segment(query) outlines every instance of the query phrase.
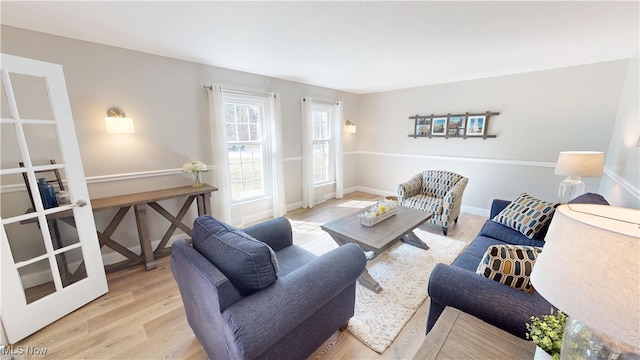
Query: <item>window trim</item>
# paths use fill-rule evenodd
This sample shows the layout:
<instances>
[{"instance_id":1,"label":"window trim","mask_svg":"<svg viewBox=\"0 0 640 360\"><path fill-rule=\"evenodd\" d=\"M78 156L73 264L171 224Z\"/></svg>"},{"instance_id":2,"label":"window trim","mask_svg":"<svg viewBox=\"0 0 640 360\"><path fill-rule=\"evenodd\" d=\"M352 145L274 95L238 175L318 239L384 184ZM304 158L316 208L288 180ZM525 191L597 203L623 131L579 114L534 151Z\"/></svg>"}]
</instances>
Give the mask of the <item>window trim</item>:
<instances>
[{"instance_id":1,"label":"window trim","mask_svg":"<svg viewBox=\"0 0 640 360\"><path fill-rule=\"evenodd\" d=\"M223 90L223 110L229 103L241 105L259 106L261 110L260 123L261 141L246 141L246 143L258 143L262 144L262 153L263 159L262 163L263 171L263 192L252 196L235 199L234 198L230 188L230 206L237 206L257 201L261 201L272 197L273 187L272 179L273 175L272 163L269 159L272 152L271 136L269 124L270 120L269 117L271 113L269 106L268 95L255 94L251 94L226 90ZM225 131L225 150L227 159L229 159L229 148L230 144ZM230 185L232 185L230 164L229 162L226 172ZM226 129L226 119L223 119ZM232 142L237 144L237 141Z\"/></svg>"},{"instance_id":2,"label":"window trim","mask_svg":"<svg viewBox=\"0 0 640 360\"><path fill-rule=\"evenodd\" d=\"M336 183L335 160L335 138L333 128L334 128L335 114L335 109L334 105L312 102L311 109L313 122L313 112L320 111L328 113L328 119L326 132L328 136L328 140L318 140L312 139L312 151L317 141L318 142L327 142L328 151L327 158L327 163L328 175L326 180L315 182L315 161L314 164L314 187L318 187ZM313 123L311 128L313 132Z\"/></svg>"}]
</instances>

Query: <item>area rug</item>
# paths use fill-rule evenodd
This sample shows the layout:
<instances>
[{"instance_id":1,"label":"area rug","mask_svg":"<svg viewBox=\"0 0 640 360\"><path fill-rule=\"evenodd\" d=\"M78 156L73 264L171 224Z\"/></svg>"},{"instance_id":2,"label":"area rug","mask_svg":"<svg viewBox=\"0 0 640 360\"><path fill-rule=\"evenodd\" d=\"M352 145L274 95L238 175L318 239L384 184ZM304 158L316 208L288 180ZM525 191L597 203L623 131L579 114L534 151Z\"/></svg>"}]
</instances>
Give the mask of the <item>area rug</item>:
<instances>
[{"instance_id":1,"label":"area rug","mask_svg":"<svg viewBox=\"0 0 640 360\"><path fill-rule=\"evenodd\" d=\"M358 283L356 287L356 294L355 315L349 322L348 330L367 346L379 353L383 353L391 344L402 329L428 296L427 291L428 281L433 267L438 263L451 263L464 247L466 243L416 229L415 234L425 242L431 249L425 250L400 242L378 256L367 264L368 270L372 277L378 281L384 290L378 294L363 287ZM337 245L328 234L301 246L318 255L337 247Z\"/></svg>"}]
</instances>

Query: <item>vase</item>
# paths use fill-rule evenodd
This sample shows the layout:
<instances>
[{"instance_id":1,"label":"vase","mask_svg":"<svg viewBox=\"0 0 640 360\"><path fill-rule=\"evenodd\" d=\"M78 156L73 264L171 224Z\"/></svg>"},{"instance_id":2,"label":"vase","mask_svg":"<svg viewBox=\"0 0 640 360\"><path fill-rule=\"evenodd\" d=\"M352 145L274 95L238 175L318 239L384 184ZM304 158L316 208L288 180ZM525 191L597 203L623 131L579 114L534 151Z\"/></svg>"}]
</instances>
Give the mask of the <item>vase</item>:
<instances>
[{"instance_id":1,"label":"vase","mask_svg":"<svg viewBox=\"0 0 640 360\"><path fill-rule=\"evenodd\" d=\"M543 349L536 345L536 348L534 354L534 360L551 360L553 357Z\"/></svg>"},{"instance_id":2,"label":"vase","mask_svg":"<svg viewBox=\"0 0 640 360\"><path fill-rule=\"evenodd\" d=\"M573 317L568 317L566 321L566 326L564 331L562 348L565 349L561 353L560 359L640 359L640 349L639 347L613 338L590 327L586 324Z\"/></svg>"},{"instance_id":3,"label":"vase","mask_svg":"<svg viewBox=\"0 0 640 360\"><path fill-rule=\"evenodd\" d=\"M203 185L200 179L200 172L193 172L195 178L194 182L192 186L195 187L201 187Z\"/></svg>"}]
</instances>

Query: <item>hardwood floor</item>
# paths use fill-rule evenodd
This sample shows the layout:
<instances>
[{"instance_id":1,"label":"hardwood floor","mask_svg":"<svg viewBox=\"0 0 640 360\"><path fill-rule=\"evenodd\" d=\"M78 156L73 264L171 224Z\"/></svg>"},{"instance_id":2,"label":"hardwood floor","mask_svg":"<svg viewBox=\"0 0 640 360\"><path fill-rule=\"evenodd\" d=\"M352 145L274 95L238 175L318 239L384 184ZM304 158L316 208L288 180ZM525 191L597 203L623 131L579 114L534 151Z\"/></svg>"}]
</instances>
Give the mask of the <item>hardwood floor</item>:
<instances>
[{"instance_id":1,"label":"hardwood floor","mask_svg":"<svg viewBox=\"0 0 640 360\"><path fill-rule=\"evenodd\" d=\"M16 344L12 347L47 349L47 356L36 356L22 355L26 359L207 359L207 355L188 325L179 292L169 267L169 257L157 260L158 267L151 271L145 271L143 265L107 275L109 287L108 293ZM425 301L388 349L382 354L378 354L363 344L348 332L338 332L328 339L309 359L409 359L420 345L424 336L429 302ZM287 214L294 227L294 242L302 244L322 235L321 224L341 216L357 212L383 197L357 192L346 195L342 200L329 200L310 209L298 209ZM450 227L448 237L469 243L475 237L486 218L462 213L457 224ZM426 223L420 229L441 235L440 227Z\"/></svg>"}]
</instances>

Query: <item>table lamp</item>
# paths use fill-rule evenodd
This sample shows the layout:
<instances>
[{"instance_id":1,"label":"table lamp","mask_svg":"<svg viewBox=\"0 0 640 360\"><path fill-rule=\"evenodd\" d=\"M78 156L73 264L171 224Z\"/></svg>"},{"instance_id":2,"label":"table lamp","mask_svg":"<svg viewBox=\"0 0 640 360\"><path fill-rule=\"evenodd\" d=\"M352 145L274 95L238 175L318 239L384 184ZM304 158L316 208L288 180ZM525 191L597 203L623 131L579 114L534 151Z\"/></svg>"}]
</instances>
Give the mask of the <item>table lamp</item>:
<instances>
[{"instance_id":1,"label":"table lamp","mask_svg":"<svg viewBox=\"0 0 640 360\"><path fill-rule=\"evenodd\" d=\"M640 210L601 205L583 204L568 204L557 207L545 239L545 245L535 264L531 277L532 285L545 299L568 315L561 352L561 359L587 358L636 359L640 356Z\"/></svg>"},{"instance_id":2,"label":"table lamp","mask_svg":"<svg viewBox=\"0 0 640 360\"><path fill-rule=\"evenodd\" d=\"M575 197L584 193L585 189L585 185L580 177L598 177L603 175L604 155L602 152L588 151L564 151L559 154L555 169L554 174L568 176L560 183L559 190L560 203L567 203Z\"/></svg>"}]
</instances>

